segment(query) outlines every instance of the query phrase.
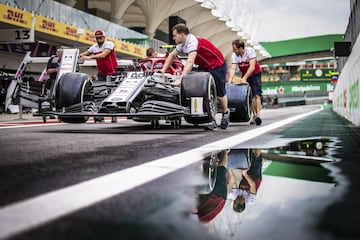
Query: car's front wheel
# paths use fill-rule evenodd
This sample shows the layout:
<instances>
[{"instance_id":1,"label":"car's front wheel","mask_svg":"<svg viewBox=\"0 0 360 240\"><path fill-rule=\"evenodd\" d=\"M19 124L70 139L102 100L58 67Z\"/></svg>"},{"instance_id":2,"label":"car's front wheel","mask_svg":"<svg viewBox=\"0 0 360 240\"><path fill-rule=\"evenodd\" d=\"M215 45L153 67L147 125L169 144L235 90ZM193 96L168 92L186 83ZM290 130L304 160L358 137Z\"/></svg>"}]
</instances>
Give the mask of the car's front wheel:
<instances>
[{"instance_id":1,"label":"car's front wheel","mask_svg":"<svg viewBox=\"0 0 360 240\"><path fill-rule=\"evenodd\" d=\"M196 106L192 106L192 98L203 98L201 113L197 114L192 111L191 115L184 116L185 120L189 123L195 124L196 125L210 122L215 119L215 116L217 112L217 95L215 83L213 76L207 72L192 72L183 77L181 88L181 104L186 107L192 108L196 108Z\"/></svg>"},{"instance_id":2,"label":"car's front wheel","mask_svg":"<svg viewBox=\"0 0 360 240\"><path fill-rule=\"evenodd\" d=\"M70 72L72 73L66 73L61 76L56 87L55 100L56 110L60 110L65 109L73 105L81 103L85 101L91 101L93 97L92 90L92 83L88 74L82 73L74 72L76 73ZM59 120L70 123L84 123L89 119L86 117L59 117Z\"/></svg>"}]
</instances>

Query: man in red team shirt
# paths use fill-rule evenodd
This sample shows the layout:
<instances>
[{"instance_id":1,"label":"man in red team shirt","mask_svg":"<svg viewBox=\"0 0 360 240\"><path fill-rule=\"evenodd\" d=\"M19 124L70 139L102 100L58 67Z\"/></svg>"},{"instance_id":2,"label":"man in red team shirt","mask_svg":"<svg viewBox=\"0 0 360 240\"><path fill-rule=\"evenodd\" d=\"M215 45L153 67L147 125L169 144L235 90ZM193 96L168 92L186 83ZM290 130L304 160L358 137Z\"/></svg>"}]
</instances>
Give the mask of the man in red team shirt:
<instances>
[{"instance_id":1,"label":"man in red team shirt","mask_svg":"<svg viewBox=\"0 0 360 240\"><path fill-rule=\"evenodd\" d=\"M210 72L214 78L219 102L222 108L222 119L220 125L221 129L227 129L229 122L230 111L228 108L228 104L225 87L226 81L226 65L225 60L221 52L211 42L206 39L198 37L190 33L188 27L184 24L180 23L173 26L172 30L173 38L176 44L176 48L170 53L166 60L161 72L165 72L177 55L181 53L187 54L187 60L182 73L175 84L180 86L183 76L191 71L194 64L196 64L204 71ZM214 118L205 129L208 130L214 130L218 128Z\"/></svg>"},{"instance_id":2,"label":"man in red team shirt","mask_svg":"<svg viewBox=\"0 0 360 240\"><path fill-rule=\"evenodd\" d=\"M112 41L105 40L105 32L102 30L96 30L95 35L96 41L97 43L93 45L86 51L80 54L81 59L86 60L95 59L97 63L98 72L97 77L98 75L98 80L102 81L106 81L107 78L116 73L116 69L118 65L117 62L114 49L115 47Z\"/></svg>"},{"instance_id":3,"label":"man in red team shirt","mask_svg":"<svg viewBox=\"0 0 360 240\"><path fill-rule=\"evenodd\" d=\"M96 59L98 71L97 78L100 81L105 81L109 78L111 78L111 75L115 74L117 66L118 66L115 54L115 47L112 41L105 40L105 32L102 30L96 30L95 35L96 41L97 43L93 45L86 51L80 54L81 59L85 60ZM95 122L100 122L104 121L104 117L94 117Z\"/></svg>"},{"instance_id":4,"label":"man in red team shirt","mask_svg":"<svg viewBox=\"0 0 360 240\"><path fill-rule=\"evenodd\" d=\"M239 67L241 74L242 74L241 83L246 83L250 85L252 93L252 104L253 118L250 123L252 124L260 125L262 121L260 117L261 103L262 90L261 77L261 68L256 58L256 54L254 49L249 47L245 47L245 43L241 40L237 39L232 42L233 55L232 53L232 64L229 76L228 82L232 82L237 67Z\"/></svg>"}]
</instances>

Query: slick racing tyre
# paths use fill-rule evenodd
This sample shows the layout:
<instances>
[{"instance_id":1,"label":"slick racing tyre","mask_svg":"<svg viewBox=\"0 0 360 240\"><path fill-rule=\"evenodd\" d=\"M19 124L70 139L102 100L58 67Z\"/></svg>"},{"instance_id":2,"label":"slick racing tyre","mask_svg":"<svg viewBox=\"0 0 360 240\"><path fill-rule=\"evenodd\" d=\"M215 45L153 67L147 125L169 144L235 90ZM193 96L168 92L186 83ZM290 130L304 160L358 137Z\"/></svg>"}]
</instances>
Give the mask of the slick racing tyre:
<instances>
[{"instance_id":1,"label":"slick racing tyre","mask_svg":"<svg viewBox=\"0 0 360 240\"><path fill-rule=\"evenodd\" d=\"M181 105L191 108L191 97L203 97L203 115L197 115L193 114L184 116L184 119L189 123L197 125L198 124L208 123L215 119L215 116L217 112L217 96L215 82L213 77L210 73L206 72L190 72L189 74L185 75L182 81L181 88Z\"/></svg>"},{"instance_id":2,"label":"slick racing tyre","mask_svg":"<svg viewBox=\"0 0 360 240\"><path fill-rule=\"evenodd\" d=\"M228 99L228 108L229 108L231 112L230 117L230 122L246 122L250 120L251 119L252 111L252 98L251 89L249 85L247 84L227 84L226 87L226 91Z\"/></svg>"},{"instance_id":3,"label":"slick racing tyre","mask_svg":"<svg viewBox=\"0 0 360 240\"><path fill-rule=\"evenodd\" d=\"M66 73L61 76L56 87L55 102L56 110L61 110L70 106L81 103L85 101L91 101L93 94L91 94L92 90L92 84L89 76L84 73L72 72L70 73ZM83 123L87 121L89 117L59 117L59 120L70 123Z\"/></svg>"}]
</instances>

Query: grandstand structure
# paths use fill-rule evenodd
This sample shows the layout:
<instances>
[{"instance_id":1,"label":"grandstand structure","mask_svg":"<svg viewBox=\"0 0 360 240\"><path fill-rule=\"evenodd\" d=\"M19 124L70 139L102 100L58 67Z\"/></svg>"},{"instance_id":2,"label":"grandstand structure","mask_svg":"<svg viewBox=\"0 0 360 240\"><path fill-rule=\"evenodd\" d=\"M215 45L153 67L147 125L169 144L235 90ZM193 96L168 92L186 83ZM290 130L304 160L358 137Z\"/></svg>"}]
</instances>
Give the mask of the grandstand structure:
<instances>
[{"instance_id":1,"label":"grandstand structure","mask_svg":"<svg viewBox=\"0 0 360 240\"><path fill-rule=\"evenodd\" d=\"M243 1L205 0L127 0L123 1L113 0L60 0L54 1L34 0L30 1L24 0L0 0L1 8L0 25L1 29L14 29L14 27L31 30L31 42L36 44L24 43L25 48L44 48L48 45L53 46L64 46L77 47L82 51L95 42L93 34L99 28L106 32L107 38L115 42L115 48L118 58L125 59L131 59L145 57L145 48L152 47L159 52L165 51L159 47L164 44L171 44L172 36L168 34L170 27L179 22L185 22L193 34L210 39L222 52L228 60L232 54L231 41L237 38L241 38L249 45L256 49L259 58L265 58L269 56L265 49L254 39L256 28L253 23L258 23L255 16ZM12 49L11 53L17 53L21 51ZM45 54L45 50L36 54L40 55ZM3 45L0 50L7 50ZM0 44L4 42L0 36Z\"/></svg>"},{"instance_id":2,"label":"grandstand structure","mask_svg":"<svg viewBox=\"0 0 360 240\"><path fill-rule=\"evenodd\" d=\"M296 99L304 102L305 99L316 98L321 101L327 100L334 88L334 78L338 76L337 63L338 59L334 55L334 43L344 41L343 34L332 34L330 35L325 35L271 42L261 42L261 44L269 53L272 57L260 61L263 70L262 77L264 95L269 96L277 96L280 102L294 101Z\"/></svg>"}]
</instances>

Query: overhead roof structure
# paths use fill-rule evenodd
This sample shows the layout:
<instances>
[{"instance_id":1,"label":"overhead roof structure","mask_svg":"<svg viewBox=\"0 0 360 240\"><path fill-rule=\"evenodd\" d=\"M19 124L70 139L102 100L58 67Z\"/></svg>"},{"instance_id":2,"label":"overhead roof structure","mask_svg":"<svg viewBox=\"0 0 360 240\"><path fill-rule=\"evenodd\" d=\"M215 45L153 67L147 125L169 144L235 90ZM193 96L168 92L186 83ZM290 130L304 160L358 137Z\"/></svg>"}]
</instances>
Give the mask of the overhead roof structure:
<instances>
[{"instance_id":1,"label":"overhead roof structure","mask_svg":"<svg viewBox=\"0 0 360 240\"><path fill-rule=\"evenodd\" d=\"M171 16L178 16L185 20L192 33L196 35L208 38L211 41L223 52L227 59L231 56L232 51L231 44L232 40L239 38L243 39L247 45L256 48L259 60L270 56L268 53L253 37L256 31L258 21L249 8L243 0L146 0L86 0L87 5L86 8L96 10L98 16L107 16L108 20L112 22L128 28L144 28L143 33L152 38L156 37L156 31L159 30L168 34L168 18ZM81 8L80 1L72 0L57 0L60 2L74 7Z\"/></svg>"}]
</instances>

